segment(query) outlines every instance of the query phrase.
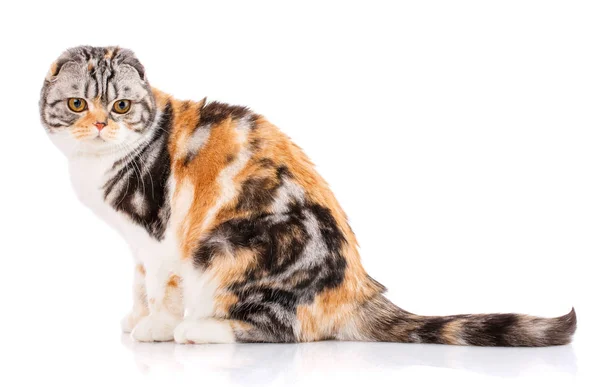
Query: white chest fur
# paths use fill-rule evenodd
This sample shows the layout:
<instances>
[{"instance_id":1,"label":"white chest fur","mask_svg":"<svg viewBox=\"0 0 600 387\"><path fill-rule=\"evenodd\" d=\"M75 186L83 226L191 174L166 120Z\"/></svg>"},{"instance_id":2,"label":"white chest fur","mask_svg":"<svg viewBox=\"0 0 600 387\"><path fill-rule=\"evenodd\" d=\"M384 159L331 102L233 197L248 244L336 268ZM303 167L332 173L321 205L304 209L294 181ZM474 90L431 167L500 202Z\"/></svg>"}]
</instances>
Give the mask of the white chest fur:
<instances>
[{"instance_id":1,"label":"white chest fur","mask_svg":"<svg viewBox=\"0 0 600 387\"><path fill-rule=\"evenodd\" d=\"M126 213L117 211L105 200L104 188L107 182L112 176L110 171L117 158L108 156L102 158L82 156L68 160L72 183L78 198L100 218L114 228L123 236L133 252L135 259L146 267L166 264L173 265L178 261L175 235L169 223L163 237L160 241L150 235L146 229L132 220Z\"/></svg>"}]
</instances>

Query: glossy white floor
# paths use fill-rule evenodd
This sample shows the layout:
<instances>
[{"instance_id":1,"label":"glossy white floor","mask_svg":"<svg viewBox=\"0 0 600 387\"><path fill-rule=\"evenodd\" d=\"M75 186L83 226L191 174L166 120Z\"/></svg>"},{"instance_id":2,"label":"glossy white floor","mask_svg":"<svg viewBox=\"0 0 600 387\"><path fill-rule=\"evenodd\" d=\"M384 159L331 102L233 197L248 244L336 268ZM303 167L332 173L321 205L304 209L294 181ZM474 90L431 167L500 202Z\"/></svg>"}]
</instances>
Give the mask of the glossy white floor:
<instances>
[{"instance_id":1,"label":"glossy white floor","mask_svg":"<svg viewBox=\"0 0 600 387\"><path fill-rule=\"evenodd\" d=\"M122 340L140 373L152 375L180 374L183 379L201 378L210 375L209 379L234 384L254 384L258 385L283 384L313 385L318 382L347 383L355 384L418 380L429 382L447 380L499 382L503 378L541 382L567 382L575 380L578 370L575 349L571 346L541 349L511 349L469 348L432 345L411 345L387 343L366 343L324 342L293 345L179 346L169 343L153 345L132 342L127 336Z\"/></svg>"},{"instance_id":2,"label":"glossy white floor","mask_svg":"<svg viewBox=\"0 0 600 387\"><path fill-rule=\"evenodd\" d=\"M120 335L116 329L107 329L108 318L95 319L91 315L89 325L83 324L81 316L73 326L56 316L31 316L24 325L28 333L4 336L1 351L4 355L0 382L1 386L50 384L58 383L63 386L113 385L120 386L211 386L256 385L260 386L291 385L319 386L324 385L395 385L406 384L427 385L434 384L455 385L546 385L594 385L597 363L584 329L580 330L577 340L569 346L542 348L481 348L450 346L383 343L322 342L295 345L259 344L181 346L173 343L134 343L128 335Z\"/></svg>"}]
</instances>

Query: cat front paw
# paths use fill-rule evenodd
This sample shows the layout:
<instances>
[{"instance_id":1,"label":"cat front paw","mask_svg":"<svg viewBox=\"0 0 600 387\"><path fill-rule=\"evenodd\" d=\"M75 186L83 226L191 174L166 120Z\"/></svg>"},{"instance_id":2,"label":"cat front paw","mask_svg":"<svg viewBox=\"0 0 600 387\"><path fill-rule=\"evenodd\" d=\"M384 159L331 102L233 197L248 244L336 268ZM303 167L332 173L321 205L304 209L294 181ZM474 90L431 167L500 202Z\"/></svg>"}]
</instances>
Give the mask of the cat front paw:
<instances>
[{"instance_id":1,"label":"cat front paw","mask_svg":"<svg viewBox=\"0 0 600 387\"><path fill-rule=\"evenodd\" d=\"M132 311L125 316L124 316L122 320L121 321L121 328L122 332L127 333L129 333L133 331L133 330L140 320L147 316L147 313L141 313L133 311Z\"/></svg>"},{"instance_id":2,"label":"cat front paw","mask_svg":"<svg viewBox=\"0 0 600 387\"><path fill-rule=\"evenodd\" d=\"M180 319L167 313L160 314L151 314L141 319L137 324L131 333L131 335L135 340L143 342L164 341L169 341L173 340L173 335L175 327L179 324Z\"/></svg>"}]
</instances>

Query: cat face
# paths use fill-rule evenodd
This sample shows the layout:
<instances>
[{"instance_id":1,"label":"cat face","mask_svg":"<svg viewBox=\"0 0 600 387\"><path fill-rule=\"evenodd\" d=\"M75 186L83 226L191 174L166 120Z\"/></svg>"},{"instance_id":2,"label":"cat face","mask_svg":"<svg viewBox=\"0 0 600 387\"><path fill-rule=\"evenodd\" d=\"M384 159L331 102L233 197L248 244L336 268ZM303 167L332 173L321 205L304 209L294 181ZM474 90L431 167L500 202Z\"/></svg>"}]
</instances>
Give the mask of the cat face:
<instances>
[{"instance_id":1,"label":"cat face","mask_svg":"<svg viewBox=\"0 0 600 387\"><path fill-rule=\"evenodd\" d=\"M95 47L83 46L67 50L53 64L44 82L41 95L40 110L42 122L53 140L65 153L80 153L103 154L119 150L125 150L133 144L143 139L145 133L149 131L156 117L156 107L154 97L145 76L144 68L131 51L114 47Z\"/></svg>"}]
</instances>

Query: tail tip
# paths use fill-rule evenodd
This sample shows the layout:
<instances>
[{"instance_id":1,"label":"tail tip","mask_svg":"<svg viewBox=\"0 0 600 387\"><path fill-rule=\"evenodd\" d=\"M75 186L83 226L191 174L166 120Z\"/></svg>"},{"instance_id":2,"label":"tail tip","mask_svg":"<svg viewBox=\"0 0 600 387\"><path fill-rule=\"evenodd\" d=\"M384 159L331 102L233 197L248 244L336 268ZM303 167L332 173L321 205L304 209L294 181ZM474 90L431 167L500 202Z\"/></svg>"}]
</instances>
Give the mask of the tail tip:
<instances>
[{"instance_id":1,"label":"tail tip","mask_svg":"<svg viewBox=\"0 0 600 387\"><path fill-rule=\"evenodd\" d=\"M577 326L577 316L574 307L572 307L571 311L566 315L566 319L568 323L571 328L571 333L572 335L575 331Z\"/></svg>"},{"instance_id":2,"label":"tail tip","mask_svg":"<svg viewBox=\"0 0 600 387\"><path fill-rule=\"evenodd\" d=\"M570 312L562 316L557 318L558 326L556 332L558 333L557 342L558 345L562 345L569 344L572 340L577 327L577 319L576 312L573 306Z\"/></svg>"}]
</instances>

